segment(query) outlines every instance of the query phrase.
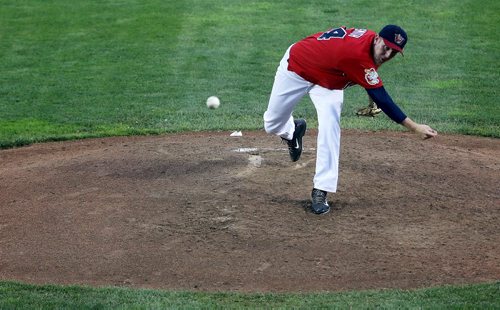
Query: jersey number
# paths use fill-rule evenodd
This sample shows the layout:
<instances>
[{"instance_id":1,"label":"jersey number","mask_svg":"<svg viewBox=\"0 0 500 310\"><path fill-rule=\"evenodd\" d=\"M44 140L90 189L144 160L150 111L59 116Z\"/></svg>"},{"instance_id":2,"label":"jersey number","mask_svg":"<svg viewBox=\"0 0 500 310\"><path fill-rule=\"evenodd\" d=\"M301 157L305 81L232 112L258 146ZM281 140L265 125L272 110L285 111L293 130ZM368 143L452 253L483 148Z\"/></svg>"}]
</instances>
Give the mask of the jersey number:
<instances>
[{"instance_id":1,"label":"jersey number","mask_svg":"<svg viewBox=\"0 0 500 310\"><path fill-rule=\"evenodd\" d=\"M332 29L324 33L320 36L319 35L318 40L329 40L332 38L336 38L341 39L345 37L346 33L345 29L343 28L334 28L336 29Z\"/></svg>"}]
</instances>

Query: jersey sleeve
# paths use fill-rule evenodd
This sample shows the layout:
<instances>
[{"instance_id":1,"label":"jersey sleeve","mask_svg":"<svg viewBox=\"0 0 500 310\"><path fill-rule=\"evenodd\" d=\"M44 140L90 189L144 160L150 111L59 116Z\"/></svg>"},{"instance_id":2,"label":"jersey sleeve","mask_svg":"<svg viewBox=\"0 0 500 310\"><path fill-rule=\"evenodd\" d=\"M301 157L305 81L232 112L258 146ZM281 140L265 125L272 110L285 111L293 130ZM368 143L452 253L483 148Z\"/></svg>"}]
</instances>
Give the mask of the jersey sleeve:
<instances>
[{"instance_id":1,"label":"jersey sleeve","mask_svg":"<svg viewBox=\"0 0 500 310\"><path fill-rule=\"evenodd\" d=\"M349 79L355 83L366 89L378 88L383 86L382 80L378 74L377 69L372 63L361 63L358 61L345 61L343 65L342 71L346 74Z\"/></svg>"}]
</instances>

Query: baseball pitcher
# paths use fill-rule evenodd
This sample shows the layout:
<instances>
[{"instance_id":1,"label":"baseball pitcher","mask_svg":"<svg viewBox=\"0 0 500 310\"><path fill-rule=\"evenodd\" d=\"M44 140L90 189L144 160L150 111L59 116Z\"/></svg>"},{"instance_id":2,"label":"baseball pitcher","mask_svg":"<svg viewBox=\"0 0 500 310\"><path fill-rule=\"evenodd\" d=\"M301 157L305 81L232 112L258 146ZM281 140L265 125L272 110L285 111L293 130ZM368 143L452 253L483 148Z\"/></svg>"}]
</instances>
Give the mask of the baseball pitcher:
<instances>
[{"instance_id":1,"label":"baseball pitcher","mask_svg":"<svg viewBox=\"0 0 500 310\"><path fill-rule=\"evenodd\" d=\"M299 161L303 146L302 139L306 131L306 122L302 119L294 119L292 115L294 108L305 94L309 95L317 111L318 123L316 166L313 182L312 199L312 212L316 214L326 214L330 209L326 197L328 192L334 193L337 189L340 142L340 119L344 89L353 85L359 85L365 89L376 110L380 109L394 121L425 138L435 137L438 133L429 126L412 121L393 101L385 89L377 70L383 63L391 59L398 53L402 54L408 39L406 32L400 27L395 25L387 25L378 33L365 29L339 27L312 35L290 46L278 66L267 110L264 114L264 125L266 132L280 136L288 146L291 161Z\"/></svg>"}]
</instances>

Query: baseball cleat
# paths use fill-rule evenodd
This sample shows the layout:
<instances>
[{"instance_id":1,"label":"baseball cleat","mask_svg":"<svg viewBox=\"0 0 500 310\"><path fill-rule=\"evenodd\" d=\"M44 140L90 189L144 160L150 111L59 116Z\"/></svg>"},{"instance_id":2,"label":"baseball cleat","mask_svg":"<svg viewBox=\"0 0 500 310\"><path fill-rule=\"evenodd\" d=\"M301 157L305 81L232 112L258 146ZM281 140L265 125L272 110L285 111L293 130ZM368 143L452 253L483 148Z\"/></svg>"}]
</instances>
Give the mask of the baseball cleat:
<instances>
[{"instance_id":1,"label":"baseball cleat","mask_svg":"<svg viewBox=\"0 0 500 310\"><path fill-rule=\"evenodd\" d=\"M298 119L294 121L295 125L295 129L292 140L288 140L283 138L282 139L288 146L290 157L293 162L297 161L300 157L303 149L302 138L305 134L306 130L306 121L303 119Z\"/></svg>"},{"instance_id":2,"label":"baseball cleat","mask_svg":"<svg viewBox=\"0 0 500 310\"><path fill-rule=\"evenodd\" d=\"M311 195L312 197L312 204L311 208L313 213L318 214L325 214L329 212L330 208L327 201L326 196L327 196L327 192L317 189L313 188Z\"/></svg>"}]
</instances>

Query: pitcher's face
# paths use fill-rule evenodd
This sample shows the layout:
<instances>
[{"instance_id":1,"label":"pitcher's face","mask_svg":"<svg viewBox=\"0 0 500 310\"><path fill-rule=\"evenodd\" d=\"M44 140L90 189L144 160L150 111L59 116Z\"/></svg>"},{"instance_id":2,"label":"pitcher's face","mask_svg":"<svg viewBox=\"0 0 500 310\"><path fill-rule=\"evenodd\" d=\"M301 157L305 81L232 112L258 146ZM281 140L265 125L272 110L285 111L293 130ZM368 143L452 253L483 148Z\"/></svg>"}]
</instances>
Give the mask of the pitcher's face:
<instances>
[{"instance_id":1,"label":"pitcher's face","mask_svg":"<svg viewBox=\"0 0 500 310\"><path fill-rule=\"evenodd\" d=\"M373 58L375 62L376 65L380 66L380 65L394 57L397 53L397 51L392 49L385 44L384 40L380 36L376 36L373 43Z\"/></svg>"}]
</instances>

